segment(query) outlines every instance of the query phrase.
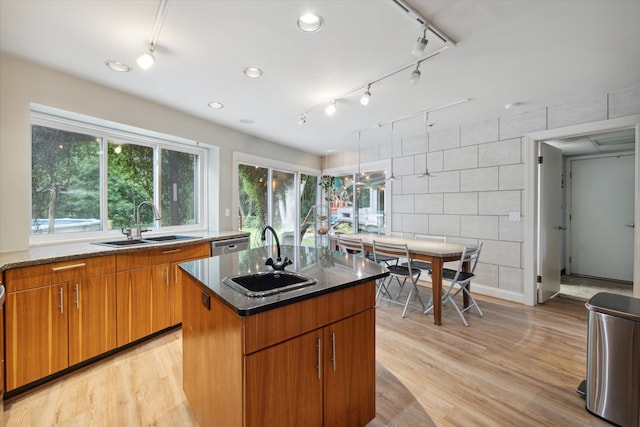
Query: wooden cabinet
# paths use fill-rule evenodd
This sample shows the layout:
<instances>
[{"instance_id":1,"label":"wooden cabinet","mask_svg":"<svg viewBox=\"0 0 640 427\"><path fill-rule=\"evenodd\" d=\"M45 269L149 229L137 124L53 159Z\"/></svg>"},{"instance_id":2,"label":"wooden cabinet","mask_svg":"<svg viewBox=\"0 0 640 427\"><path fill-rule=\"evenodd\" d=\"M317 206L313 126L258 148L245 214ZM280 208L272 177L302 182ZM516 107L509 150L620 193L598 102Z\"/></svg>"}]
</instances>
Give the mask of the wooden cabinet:
<instances>
[{"instance_id":1,"label":"wooden cabinet","mask_svg":"<svg viewBox=\"0 0 640 427\"><path fill-rule=\"evenodd\" d=\"M5 310L5 349L8 356L5 363L6 375L6 390L9 391L57 372L115 347L115 257L108 256L12 269L5 272L7 295Z\"/></svg>"},{"instance_id":2,"label":"wooden cabinet","mask_svg":"<svg viewBox=\"0 0 640 427\"><path fill-rule=\"evenodd\" d=\"M117 345L122 346L182 322L181 284L178 265L182 262L210 256L210 247L208 242L178 247L160 248L116 255L117 275Z\"/></svg>"},{"instance_id":3,"label":"wooden cabinet","mask_svg":"<svg viewBox=\"0 0 640 427\"><path fill-rule=\"evenodd\" d=\"M375 341L371 331L375 326L375 316L373 308L323 328L247 356L245 362L246 426L280 425L333 426L362 426L375 417Z\"/></svg>"},{"instance_id":4,"label":"wooden cabinet","mask_svg":"<svg viewBox=\"0 0 640 427\"><path fill-rule=\"evenodd\" d=\"M364 425L375 417L375 282L369 282L250 316L238 316L214 294L184 273L183 301L183 339L184 391L201 425L259 426L303 425L307 426ZM203 296L210 299L210 310L201 303Z\"/></svg>"}]
</instances>

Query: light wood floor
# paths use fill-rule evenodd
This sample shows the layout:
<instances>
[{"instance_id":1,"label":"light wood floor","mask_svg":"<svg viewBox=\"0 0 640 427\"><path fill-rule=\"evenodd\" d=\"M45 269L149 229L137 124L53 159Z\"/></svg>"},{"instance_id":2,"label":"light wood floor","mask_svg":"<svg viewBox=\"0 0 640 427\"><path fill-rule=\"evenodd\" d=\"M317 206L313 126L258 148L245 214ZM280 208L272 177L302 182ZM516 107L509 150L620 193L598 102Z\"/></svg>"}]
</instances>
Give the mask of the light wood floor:
<instances>
[{"instance_id":1,"label":"light wood floor","mask_svg":"<svg viewBox=\"0 0 640 427\"><path fill-rule=\"evenodd\" d=\"M369 427L386 426L609 426L585 410L585 401L574 391L585 375L586 351L586 309L581 301L557 298L541 306L530 307L479 296L485 318L468 315L470 326L466 329L451 308L444 307L443 326L432 325L433 316L425 316L417 309L410 309L405 320L400 317L402 306L380 301L377 311L377 416ZM181 332L176 330L4 403L5 426L193 426L197 424L182 391ZM423 289L422 293L428 297L431 289Z\"/></svg>"}]
</instances>

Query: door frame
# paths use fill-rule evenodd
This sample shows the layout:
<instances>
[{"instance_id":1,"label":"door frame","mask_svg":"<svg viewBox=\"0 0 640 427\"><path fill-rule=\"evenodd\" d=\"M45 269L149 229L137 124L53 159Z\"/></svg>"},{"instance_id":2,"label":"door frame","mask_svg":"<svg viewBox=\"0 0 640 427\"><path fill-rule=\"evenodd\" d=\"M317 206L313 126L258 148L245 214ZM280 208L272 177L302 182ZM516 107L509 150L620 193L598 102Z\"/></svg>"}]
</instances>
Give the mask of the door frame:
<instances>
[{"instance_id":1,"label":"door frame","mask_svg":"<svg viewBox=\"0 0 640 427\"><path fill-rule=\"evenodd\" d=\"M537 156L539 143L552 139L561 139L617 130L635 128L635 186L634 203L635 209L634 218L635 224L640 224L640 114L626 117L607 120L524 134L524 164L525 172L523 206L523 210L528 219L525 224L524 246L523 250L524 262L523 303L532 306L537 304L537 283L536 279L539 263L537 258L538 248L537 240L538 230L538 179ZM633 296L640 299L640 227L634 227L634 277Z\"/></svg>"}]
</instances>

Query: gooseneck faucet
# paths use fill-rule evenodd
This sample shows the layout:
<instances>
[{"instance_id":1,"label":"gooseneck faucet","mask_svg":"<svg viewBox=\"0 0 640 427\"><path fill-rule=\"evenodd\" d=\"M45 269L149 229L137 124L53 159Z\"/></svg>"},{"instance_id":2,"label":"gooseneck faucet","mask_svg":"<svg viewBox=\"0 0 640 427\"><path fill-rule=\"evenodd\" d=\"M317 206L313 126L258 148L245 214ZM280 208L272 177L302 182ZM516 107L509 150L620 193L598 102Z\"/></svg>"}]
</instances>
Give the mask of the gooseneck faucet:
<instances>
[{"instance_id":1,"label":"gooseneck faucet","mask_svg":"<svg viewBox=\"0 0 640 427\"><path fill-rule=\"evenodd\" d=\"M277 258L275 263L271 257L266 260L265 265L271 266L275 270L284 270L286 266L292 264L292 262L287 256L283 261L281 258L281 252L280 243L276 231L270 226L268 225L262 230L261 239L264 242L266 239L266 233L267 229L270 230L275 240L277 249Z\"/></svg>"},{"instance_id":2,"label":"gooseneck faucet","mask_svg":"<svg viewBox=\"0 0 640 427\"><path fill-rule=\"evenodd\" d=\"M144 205L148 205L152 207L154 214L156 220L160 220L161 218L160 212L154 204L148 201L144 201L137 206L136 215L136 238L141 239L143 231L149 231L149 229L142 229L141 222L141 217L140 213L141 209Z\"/></svg>"}]
</instances>

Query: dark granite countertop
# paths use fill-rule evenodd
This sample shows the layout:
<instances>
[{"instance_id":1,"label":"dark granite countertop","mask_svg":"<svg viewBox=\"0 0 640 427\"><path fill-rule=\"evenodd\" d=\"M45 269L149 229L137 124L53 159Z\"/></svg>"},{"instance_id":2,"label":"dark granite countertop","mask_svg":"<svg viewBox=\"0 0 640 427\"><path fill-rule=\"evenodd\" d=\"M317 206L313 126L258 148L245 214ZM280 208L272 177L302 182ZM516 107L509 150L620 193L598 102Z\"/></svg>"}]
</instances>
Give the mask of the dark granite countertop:
<instances>
[{"instance_id":1,"label":"dark granite countertop","mask_svg":"<svg viewBox=\"0 0 640 427\"><path fill-rule=\"evenodd\" d=\"M389 271L380 265L358 256L322 249L294 246L282 246L282 258L288 257L294 262L285 270L298 272L316 279L317 284L264 297L249 297L233 289L222 282L225 277L271 270L271 268L264 265L266 258L274 257L275 247L262 247L180 264L181 268L219 297L224 303L241 316L247 316L279 307L387 276Z\"/></svg>"},{"instance_id":2,"label":"dark granite countertop","mask_svg":"<svg viewBox=\"0 0 640 427\"><path fill-rule=\"evenodd\" d=\"M26 250L0 253L0 273L5 269L45 264L84 258L110 255L120 253L149 250L159 247L177 247L205 241L216 241L241 237L250 235L246 232L231 230L225 231L201 231L178 233L196 237L193 239L163 242L119 248L97 245L91 242L76 242L62 243L33 246ZM169 233L145 233L145 237L152 237ZM122 236L117 235L113 238L104 238L99 240L111 240L126 239Z\"/></svg>"}]
</instances>

